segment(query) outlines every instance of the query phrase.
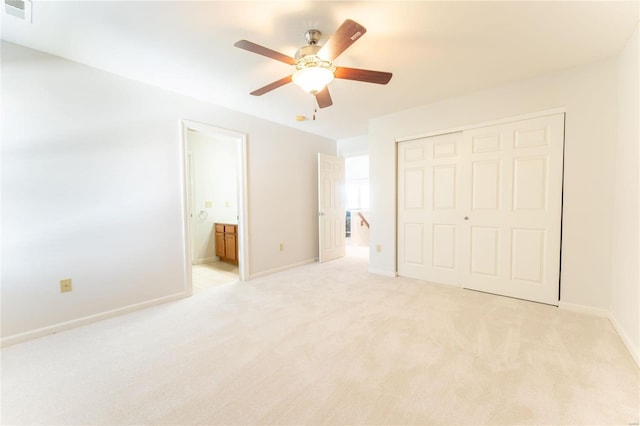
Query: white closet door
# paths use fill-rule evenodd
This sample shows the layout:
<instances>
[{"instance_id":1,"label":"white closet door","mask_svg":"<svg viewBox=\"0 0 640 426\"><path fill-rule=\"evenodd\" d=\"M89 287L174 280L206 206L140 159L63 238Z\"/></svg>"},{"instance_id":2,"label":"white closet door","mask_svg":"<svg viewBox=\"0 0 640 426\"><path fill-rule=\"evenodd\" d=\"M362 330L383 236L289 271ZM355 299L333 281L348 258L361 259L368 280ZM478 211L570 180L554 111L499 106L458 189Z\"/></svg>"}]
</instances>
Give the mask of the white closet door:
<instances>
[{"instance_id":1,"label":"white closet door","mask_svg":"<svg viewBox=\"0 0 640 426\"><path fill-rule=\"evenodd\" d=\"M458 132L398 144L398 274L403 276L460 286L460 270L464 263L461 258L465 254L460 252L463 234L460 229L463 224L463 215L469 209L465 205L467 198L463 196L460 160L465 155L462 144L462 133Z\"/></svg>"},{"instance_id":2,"label":"white closet door","mask_svg":"<svg viewBox=\"0 0 640 426\"><path fill-rule=\"evenodd\" d=\"M564 135L564 114L543 117L466 131L463 135L463 143L470 147L470 157L464 170L464 179L470 182L468 233L465 237L465 247L469 254L469 263L464 270L463 286L467 288L556 305L559 299L559 284L561 228L563 145Z\"/></svg>"},{"instance_id":3,"label":"white closet door","mask_svg":"<svg viewBox=\"0 0 640 426\"><path fill-rule=\"evenodd\" d=\"M398 271L399 275L545 303L557 305L559 296L560 243L564 113L405 142L398 143Z\"/></svg>"}]
</instances>

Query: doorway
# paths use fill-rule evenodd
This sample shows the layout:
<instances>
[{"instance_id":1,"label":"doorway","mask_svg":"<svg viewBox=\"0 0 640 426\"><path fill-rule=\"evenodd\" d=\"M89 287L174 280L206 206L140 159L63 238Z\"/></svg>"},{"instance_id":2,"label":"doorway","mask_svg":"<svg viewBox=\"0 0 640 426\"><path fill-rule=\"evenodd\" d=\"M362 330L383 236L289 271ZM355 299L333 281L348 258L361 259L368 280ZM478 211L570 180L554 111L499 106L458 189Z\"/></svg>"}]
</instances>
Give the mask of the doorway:
<instances>
[{"instance_id":1,"label":"doorway","mask_svg":"<svg viewBox=\"0 0 640 426\"><path fill-rule=\"evenodd\" d=\"M347 240L346 244L348 256L356 257L369 258L369 210L370 206L369 199L369 154L350 156L345 157L346 220L347 231L346 234Z\"/></svg>"},{"instance_id":2,"label":"doorway","mask_svg":"<svg viewBox=\"0 0 640 426\"><path fill-rule=\"evenodd\" d=\"M219 285L231 282L244 281L247 275L247 259L246 164L246 136L240 133L200 123L183 120L181 124L184 160L184 229L185 277L187 292L191 294ZM237 251L228 257L220 256L220 248L216 244L217 236L216 231L222 224L225 229L234 229Z\"/></svg>"}]
</instances>

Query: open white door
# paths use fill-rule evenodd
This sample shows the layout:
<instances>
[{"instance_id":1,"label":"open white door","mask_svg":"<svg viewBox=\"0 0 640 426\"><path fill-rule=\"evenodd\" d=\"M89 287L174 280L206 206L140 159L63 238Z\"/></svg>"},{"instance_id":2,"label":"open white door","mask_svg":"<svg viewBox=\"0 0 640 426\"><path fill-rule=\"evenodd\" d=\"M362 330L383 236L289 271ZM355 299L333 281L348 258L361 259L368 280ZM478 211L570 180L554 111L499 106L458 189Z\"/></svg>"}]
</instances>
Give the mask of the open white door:
<instances>
[{"instance_id":1,"label":"open white door","mask_svg":"<svg viewBox=\"0 0 640 426\"><path fill-rule=\"evenodd\" d=\"M345 163L344 158L318 153L318 187L319 243L319 263L339 258L345 256L345 217L346 213L345 204Z\"/></svg>"}]
</instances>

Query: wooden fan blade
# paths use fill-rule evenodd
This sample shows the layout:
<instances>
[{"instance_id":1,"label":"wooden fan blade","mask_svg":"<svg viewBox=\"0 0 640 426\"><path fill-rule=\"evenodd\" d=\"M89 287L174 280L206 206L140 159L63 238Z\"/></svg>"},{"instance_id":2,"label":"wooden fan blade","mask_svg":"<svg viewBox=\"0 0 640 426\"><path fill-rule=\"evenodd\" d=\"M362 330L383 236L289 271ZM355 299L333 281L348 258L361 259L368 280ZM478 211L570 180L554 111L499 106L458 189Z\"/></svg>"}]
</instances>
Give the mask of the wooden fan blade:
<instances>
[{"instance_id":1,"label":"wooden fan blade","mask_svg":"<svg viewBox=\"0 0 640 426\"><path fill-rule=\"evenodd\" d=\"M239 40L233 45L239 48L267 57L273 59L292 65L296 65L297 62L295 58L288 56L273 50L265 47L246 40Z\"/></svg>"},{"instance_id":2,"label":"wooden fan blade","mask_svg":"<svg viewBox=\"0 0 640 426\"><path fill-rule=\"evenodd\" d=\"M319 107L322 108L328 107L332 105L333 103L327 86L325 86L325 88L319 92L315 94L316 99Z\"/></svg>"},{"instance_id":3,"label":"wooden fan blade","mask_svg":"<svg viewBox=\"0 0 640 426\"><path fill-rule=\"evenodd\" d=\"M291 82L292 82L292 77L291 75L271 83L250 93L252 95L256 96L260 96L273 90Z\"/></svg>"},{"instance_id":4,"label":"wooden fan blade","mask_svg":"<svg viewBox=\"0 0 640 426\"><path fill-rule=\"evenodd\" d=\"M354 21L349 19L347 19L321 48L317 55L324 60L332 61L336 58L350 46L359 38L366 33L366 28Z\"/></svg>"},{"instance_id":5,"label":"wooden fan blade","mask_svg":"<svg viewBox=\"0 0 640 426\"><path fill-rule=\"evenodd\" d=\"M366 82L380 84L387 84L390 80L392 76L392 73L360 69L344 67L337 67L334 73L335 78L353 80Z\"/></svg>"}]
</instances>

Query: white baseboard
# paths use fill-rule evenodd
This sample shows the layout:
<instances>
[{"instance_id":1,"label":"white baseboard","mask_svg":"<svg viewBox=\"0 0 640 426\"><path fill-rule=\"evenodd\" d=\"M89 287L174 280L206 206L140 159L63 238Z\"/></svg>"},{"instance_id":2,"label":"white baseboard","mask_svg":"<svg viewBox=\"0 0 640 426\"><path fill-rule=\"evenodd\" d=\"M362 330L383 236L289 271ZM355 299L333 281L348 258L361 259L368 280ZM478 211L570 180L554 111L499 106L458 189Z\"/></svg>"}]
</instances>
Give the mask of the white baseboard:
<instances>
[{"instance_id":1,"label":"white baseboard","mask_svg":"<svg viewBox=\"0 0 640 426\"><path fill-rule=\"evenodd\" d=\"M640 367L640 357L639 348L635 348L631 340L615 317L610 313L609 313L608 317L618 335L626 347L639 369Z\"/></svg>"},{"instance_id":2,"label":"white baseboard","mask_svg":"<svg viewBox=\"0 0 640 426\"><path fill-rule=\"evenodd\" d=\"M171 295L111 310L48 326L26 332L5 337L0 340L0 347L5 347L37 338L46 336L85 325L102 320L165 303L187 297L188 292L182 292Z\"/></svg>"},{"instance_id":3,"label":"white baseboard","mask_svg":"<svg viewBox=\"0 0 640 426\"><path fill-rule=\"evenodd\" d=\"M368 272L373 274L386 276L389 277L394 277L394 278L398 276L396 272L392 272L378 269L370 268L369 267Z\"/></svg>"},{"instance_id":4,"label":"white baseboard","mask_svg":"<svg viewBox=\"0 0 640 426\"><path fill-rule=\"evenodd\" d=\"M256 273L250 275L249 279L253 279L269 275L287 270L292 269L309 264L313 263L318 260L314 258L315 259L310 259L292 264L286 265L281 267L275 268L269 270Z\"/></svg>"},{"instance_id":5,"label":"white baseboard","mask_svg":"<svg viewBox=\"0 0 640 426\"><path fill-rule=\"evenodd\" d=\"M581 305L564 302L560 301L558 307L565 310L583 314L601 317L605 318L609 318L609 311L607 310L592 307Z\"/></svg>"}]
</instances>

